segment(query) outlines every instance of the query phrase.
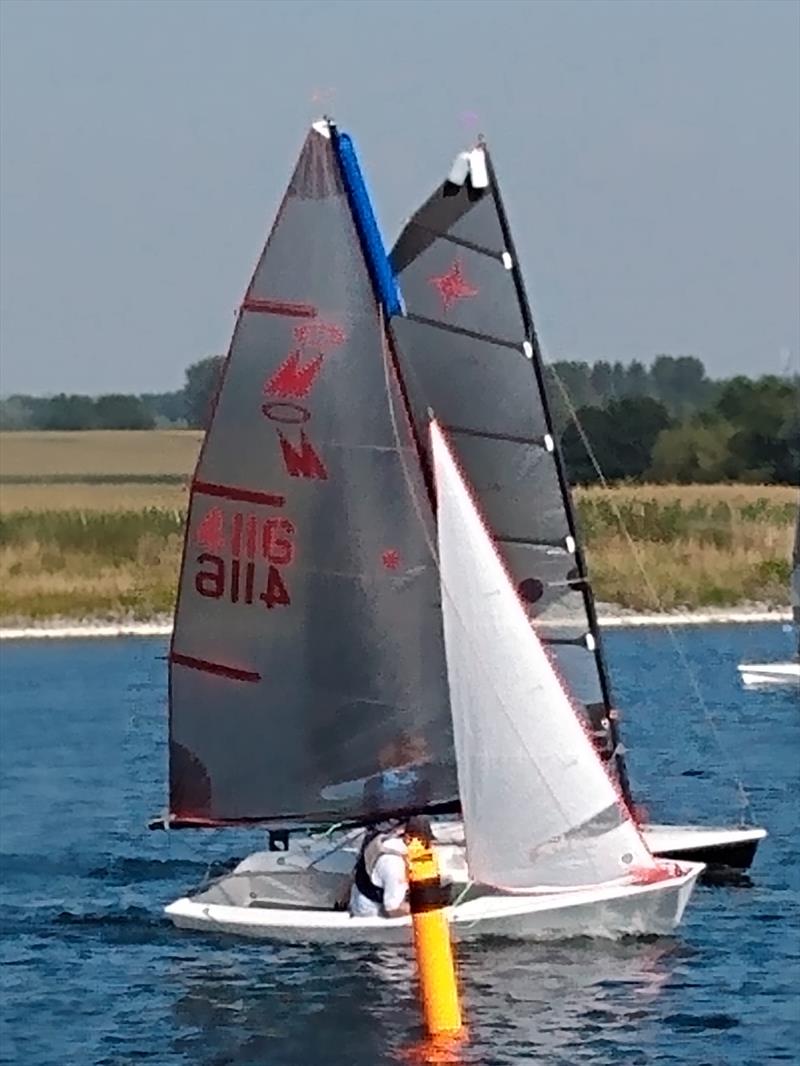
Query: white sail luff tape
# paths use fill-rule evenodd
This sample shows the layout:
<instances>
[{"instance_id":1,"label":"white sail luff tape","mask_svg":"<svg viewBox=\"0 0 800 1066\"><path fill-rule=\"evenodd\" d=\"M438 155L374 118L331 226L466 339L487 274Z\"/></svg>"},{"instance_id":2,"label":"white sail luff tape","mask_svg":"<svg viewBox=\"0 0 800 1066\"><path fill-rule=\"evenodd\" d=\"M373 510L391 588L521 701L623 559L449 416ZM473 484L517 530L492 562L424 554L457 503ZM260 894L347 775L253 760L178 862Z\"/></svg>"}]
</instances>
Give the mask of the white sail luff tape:
<instances>
[{"instance_id":1,"label":"white sail luff tape","mask_svg":"<svg viewBox=\"0 0 800 1066\"><path fill-rule=\"evenodd\" d=\"M570 554L574 554L576 549L575 539L569 534L565 539L565 548Z\"/></svg>"},{"instance_id":2,"label":"white sail luff tape","mask_svg":"<svg viewBox=\"0 0 800 1066\"><path fill-rule=\"evenodd\" d=\"M533 357L533 347L530 341L526 340L522 342L522 350L525 356L531 361Z\"/></svg>"},{"instance_id":3,"label":"white sail luff tape","mask_svg":"<svg viewBox=\"0 0 800 1066\"><path fill-rule=\"evenodd\" d=\"M470 160L468 152L461 152L456 157L447 178L448 182L459 186L463 186L466 180L470 170Z\"/></svg>"},{"instance_id":4,"label":"white sail luff tape","mask_svg":"<svg viewBox=\"0 0 800 1066\"><path fill-rule=\"evenodd\" d=\"M585 635L585 644L586 648L590 651L596 651L596 642L594 637L592 633L588 632Z\"/></svg>"},{"instance_id":5,"label":"white sail luff tape","mask_svg":"<svg viewBox=\"0 0 800 1066\"><path fill-rule=\"evenodd\" d=\"M514 265L512 255L507 251L503 251L501 258L504 268L508 271L512 270Z\"/></svg>"},{"instance_id":6,"label":"white sail luff tape","mask_svg":"<svg viewBox=\"0 0 800 1066\"><path fill-rule=\"evenodd\" d=\"M549 453L554 453L554 441L552 436L548 432L544 436L544 442L545 450Z\"/></svg>"},{"instance_id":7,"label":"white sail luff tape","mask_svg":"<svg viewBox=\"0 0 800 1066\"><path fill-rule=\"evenodd\" d=\"M489 177L485 154L482 148L475 148L469 154L469 161L470 175L473 188L478 189L488 188L489 182Z\"/></svg>"}]
</instances>

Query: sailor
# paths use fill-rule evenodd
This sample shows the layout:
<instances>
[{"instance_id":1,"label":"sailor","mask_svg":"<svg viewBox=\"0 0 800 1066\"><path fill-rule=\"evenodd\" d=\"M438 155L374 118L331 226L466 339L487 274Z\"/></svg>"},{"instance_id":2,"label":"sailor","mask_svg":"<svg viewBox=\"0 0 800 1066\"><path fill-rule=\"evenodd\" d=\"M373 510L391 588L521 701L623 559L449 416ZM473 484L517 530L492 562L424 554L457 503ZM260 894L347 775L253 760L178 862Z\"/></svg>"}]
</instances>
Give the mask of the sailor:
<instances>
[{"instance_id":1,"label":"sailor","mask_svg":"<svg viewBox=\"0 0 800 1066\"><path fill-rule=\"evenodd\" d=\"M350 914L354 917L400 917L408 914L406 859L407 842L414 836L430 844L433 838L430 821L426 816L413 816L405 825L384 833L366 834L355 868L349 903Z\"/></svg>"}]
</instances>

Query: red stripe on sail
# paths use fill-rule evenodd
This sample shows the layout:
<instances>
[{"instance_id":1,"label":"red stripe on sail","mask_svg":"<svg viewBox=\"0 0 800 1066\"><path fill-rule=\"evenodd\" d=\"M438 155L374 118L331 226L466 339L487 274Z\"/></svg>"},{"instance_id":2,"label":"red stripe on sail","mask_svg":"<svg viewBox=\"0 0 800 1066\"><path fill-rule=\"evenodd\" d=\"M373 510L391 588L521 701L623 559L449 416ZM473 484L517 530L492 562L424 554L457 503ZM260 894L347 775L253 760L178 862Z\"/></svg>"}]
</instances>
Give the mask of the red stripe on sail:
<instances>
[{"instance_id":1,"label":"red stripe on sail","mask_svg":"<svg viewBox=\"0 0 800 1066\"><path fill-rule=\"evenodd\" d=\"M286 500L284 496L233 486L223 485L201 481L193 481L192 490L196 493L228 499L279 507L284 506Z\"/></svg>"},{"instance_id":2,"label":"red stripe on sail","mask_svg":"<svg viewBox=\"0 0 800 1066\"><path fill-rule=\"evenodd\" d=\"M257 682L261 680L261 676L258 672L246 670L224 664L212 662L202 659L173 652L170 657L172 662L193 669L214 674L236 680L251 682Z\"/></svg>"},{"instance_id":3,"label":"red stripe on sail","mask_svg":"<svg viewBox=\"0 0 800 1066\"><path fill-rule=\"evenodd\" d=\"M317 309L310 304L245 297L241 305L243 310L254 312L281 315L290 317L313 318L317 317Z\"/></svg>"}]
</instances>

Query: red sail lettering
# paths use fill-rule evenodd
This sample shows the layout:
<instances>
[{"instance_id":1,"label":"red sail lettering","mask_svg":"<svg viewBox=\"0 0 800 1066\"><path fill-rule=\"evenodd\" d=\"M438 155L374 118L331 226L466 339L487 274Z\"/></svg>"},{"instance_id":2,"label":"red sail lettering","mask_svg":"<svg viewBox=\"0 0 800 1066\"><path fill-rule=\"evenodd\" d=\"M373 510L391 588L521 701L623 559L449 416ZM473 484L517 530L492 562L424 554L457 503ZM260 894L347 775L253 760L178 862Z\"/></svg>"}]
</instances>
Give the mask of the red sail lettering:
<instances>
[{"instance_id":1,"label":"red sail lettering","mask_svg":"<svg viewBox=\"0 0 800 1066\"><path fill-rule=\"evenodd\" d=\"M285 585L281 577L280 572L275 566L269 566L265 590L261 593L260 598L265 604L268 609L281 605L290 605L290 598Z\"/></svg>"},{"instance_id":2,"label":"red sail lettering","mask_svg":"<svg viewBox=\"0 0 800 1066\"><path fill-rule=\"evenodd\" d=\"M257 524L257 518L255 514L249 514L247 517L247 524L246 545L247 555L249 559L254 559L256 554Z\"/></svg>"},{"instance_id":3,"label":"red sail lettering","mask_svg":"<svg viewBox=\"0 0 800 1066\"><path fill-rule=\"evenodd\" d=\"M294 546L290 538L294 533L294 524L286 518L269 518L264 521L262 544L263 555L269 562L278 565L289 565L293 561L294 553Z\"/></svg>"},{"instance_id":4,"label":"red sail lettering","mask_svg":"<svg viewBox=\"0 0 800 1066\"><path fill-rule=\"evenodd\" d=\"M202 519L195 532L195 540L198 544L212 552L219 552L225 546L224 525L224 518L222 510L216 507L209 510Z\"/></svg>"},{"instance_id":5,"label":"red sail lettering","mask_svg":"<svg viewBox=\"0 0 800 1066\"><path fill-rule=\"evenodd\" d=\"M232 553L235 557L239 557L241 553L241 545L243 517L242 513L236 512L233 516L232 523L231 546Z\"/></svg>"},{"instance_id":6,"label":"red sail lettering","mask_svg":"<svg viewBox=\"0 0 800 1066\"><path fill-rule=\"evenodd\" d=\"M253 594L255 575L255 564L252 562L247 562L245 570L245 590L244 599L246 604L253 604Z\"/></svg>"},{"instance_id":7,"label":"red sail lettering","mask_svg":"<svg viewBox=\"0 0 800 1066\"><path fill-rule=\"evenodd\" d=\"M218 556L207 553L203 553L197 557L198 566L210 566L210 569L198 571L195 575L195 588L200 595L212 598L221 598L224 592L225 574L224 560Z\"/></svg>"},{"instance_id":8,"label":"red sail lettering","mask_svg":"<svg viewBox=\"0 0 800 1066\"><path fill-rule=\"evenodd\" d=\"M286 470L289 476L323 480L327 480L327 472L321 460L303 431L301 429L300 440L300 450L295 448L279 430L278 432Z\"/></svg>"}]
</instances>

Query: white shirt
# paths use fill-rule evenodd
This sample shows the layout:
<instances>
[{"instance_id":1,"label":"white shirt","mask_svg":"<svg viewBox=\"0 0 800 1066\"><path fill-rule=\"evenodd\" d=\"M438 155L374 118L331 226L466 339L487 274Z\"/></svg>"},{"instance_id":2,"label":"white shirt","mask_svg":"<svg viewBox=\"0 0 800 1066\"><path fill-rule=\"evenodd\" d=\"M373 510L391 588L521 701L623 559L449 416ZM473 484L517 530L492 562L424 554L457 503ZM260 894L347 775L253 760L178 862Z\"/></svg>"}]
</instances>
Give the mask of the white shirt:
<instances>
[{"instance_id":1,"label":"white shirt","mask_svg":"<svg viewBox=\"0 0 800 1066\"><path fill-rule=\"evenodd\" d=\"M408 886L405 861L406 847L401 838L391 838L382 844L386 851L378 857L371 874L372 883L383 892L383 905L373 902L360 893L354 884L351 890L349 905L350 915L357 917L378 917L385 911L395 910L401 906L405 899Z\"/></svg>"}]
</instances>

